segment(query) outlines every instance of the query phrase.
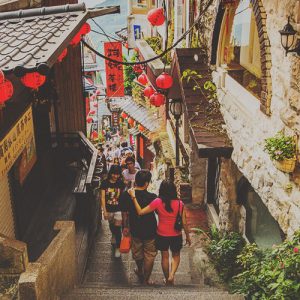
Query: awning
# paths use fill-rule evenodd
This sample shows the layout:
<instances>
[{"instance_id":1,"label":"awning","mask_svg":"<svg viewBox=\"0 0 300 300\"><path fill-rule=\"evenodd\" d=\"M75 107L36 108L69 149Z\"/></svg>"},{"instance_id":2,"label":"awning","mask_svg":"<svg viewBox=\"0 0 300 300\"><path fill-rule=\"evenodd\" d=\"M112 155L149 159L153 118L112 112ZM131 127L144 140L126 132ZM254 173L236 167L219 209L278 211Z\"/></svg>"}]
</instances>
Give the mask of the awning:
<instances>
[{"instance_id":1,"label":"awning","mask_svg":"<svg viewBox=\"0 0 300 300\"><path fill-rule=\"evenodd\" d=\"M87 19L108 14L119 13L120 9L119 6L91 9L86 9L85 4L70 4L59 6L46 7L6 12L0 13L0 69L6 73L13 73L18 76L22 76L27 72L37 71L43 74L47 75L50 69L57 60L62 51L67 47L73 38Z\"/></svg>"},{"instance_id":2,"label":"awning","mask_svg":"<svg viewBox=\"0 0 300 300\"><path fill-rule=\"evenodd\" d=\"M198 149L198 153L199 157L230 157L233 150L231 143L223 127L225 123L218 107L218 100L215 99L208 101L204 95L210 94L209 92L202 87L202 93L198 89L194 89L195 84L193 80L189 80L189 84L186 80L178 80L177 84L179 85L181 94L190 125L190 134ZM207 57L201 53L201 49L195 48L188 49L176 49L172 73L177 78L181 78L184 71L188 69L196 71L203 77L199 80L198 78L199 86L203 87L205 82L211 79L211 72L208 67L207 61Z\"/></svg>"},{"instance_id":3,"label":"awning","mask_svg":"<svg viewBox=\"0 0 300 300\"><path fill-rule=\"evenodd\" d=\"M131 97L124 97L120 98L111 98L111 104L117 107L118 107L129 115L139 123L141 124L147 129L152 132L156 131L160 128L159 121L154 115L150 115L148 110L144 107L142 105L138 105L137 103L133 101Z\"/></svg>"}]
</instances>

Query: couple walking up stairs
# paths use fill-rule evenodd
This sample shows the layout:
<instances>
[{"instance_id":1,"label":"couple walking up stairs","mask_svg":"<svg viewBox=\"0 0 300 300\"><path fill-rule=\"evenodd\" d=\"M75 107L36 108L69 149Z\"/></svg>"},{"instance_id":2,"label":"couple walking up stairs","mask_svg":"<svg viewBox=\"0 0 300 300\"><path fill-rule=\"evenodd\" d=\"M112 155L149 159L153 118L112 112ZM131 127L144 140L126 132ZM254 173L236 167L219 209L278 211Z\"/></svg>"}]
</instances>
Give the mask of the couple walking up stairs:
<instances>
[{"instance_id":1,"label":"couple walking up stairs","mask_svg":"<svg viewBox=\"0 0 300 300\"><path fill-rule=\"evenodd\" d=\"M158 300L173 299L178 299L221 300L240 300L245 299L241 296L237 295L231 295L226 291L206 286L201 281L202 276L198 272L193 263L193 244L190 248L186 246L182 249L180 265L176 274L174 286L165 286L163 282L163 275L160 263L161 259L160 254L157 255L151 277L155 284L150 286L145 286L141 285L134 271L136 265L130 254L122 254L120 258L115 258L114 253L111 248L109 228L107 222L103 222L97 234L93 248L89 256L85 275L81 284L62 299L69 300L76 300L103 299L114 300L137 299L141 300L148 299Z\"/></svg>"}]
</instances>

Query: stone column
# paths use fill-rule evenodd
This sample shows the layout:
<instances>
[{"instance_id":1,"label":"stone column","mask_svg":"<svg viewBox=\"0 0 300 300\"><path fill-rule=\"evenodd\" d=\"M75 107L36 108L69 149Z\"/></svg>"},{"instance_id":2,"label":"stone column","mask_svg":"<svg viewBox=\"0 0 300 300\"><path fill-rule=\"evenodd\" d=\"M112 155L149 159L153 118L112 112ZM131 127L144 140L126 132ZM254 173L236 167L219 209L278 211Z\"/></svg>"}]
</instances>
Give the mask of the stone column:
<instances>
[{"instance_id":1,"label":"stone column","mask_svg":"<svg viewBox=\"0 0 300 300\"><path fill-rule=\"evenodd\" d=\"M189 167L190 175L190 180L192 187L192 203L196 203L202 205L206 204L205 203L206 188L207 166L207 159L198 157L198 153L197 148L196 150L194 146L192 146L192 150L190 154L190 163Z\"/></svg>"},{"instance_id":2,"label":"stone column","mask_svg":"<svg viewBox=\"0 0 300 300\"><path fill-rule=\"evenodd\" d=\"M221 166L219 186L219 204L220 212L219 216L220 224L220 229L224 231L234 231L239 232L240 210L240 205L236 204L237 197L236 190L239 171L233 161L229 159L222 158L221 162Z\"/></svg>"}]
</instances>

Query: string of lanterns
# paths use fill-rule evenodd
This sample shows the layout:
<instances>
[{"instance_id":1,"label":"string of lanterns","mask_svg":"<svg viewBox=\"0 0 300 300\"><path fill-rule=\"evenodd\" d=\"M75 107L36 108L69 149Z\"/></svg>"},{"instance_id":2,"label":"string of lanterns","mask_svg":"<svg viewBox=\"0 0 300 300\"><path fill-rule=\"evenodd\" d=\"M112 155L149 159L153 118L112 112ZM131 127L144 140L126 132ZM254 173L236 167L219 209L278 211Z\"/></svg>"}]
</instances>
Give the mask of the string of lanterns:
<instances>
[{"instance_id":1,"label":"string of lanterns","mask_svg":"<svg viewBox=\"0 0 300 300\"><path fill-rule=\"evenodd\" d=\"M126 118L127 120L127 121L131 128L137 125L137 121L133 120L135 119L131 117L130 118L128 114L123 111L120 116L121 116L121 118L125 120ZM137 129L138 127L139 132L144 132L146 129L142 124L138 124Z\"/></svg>"}]
</instances>

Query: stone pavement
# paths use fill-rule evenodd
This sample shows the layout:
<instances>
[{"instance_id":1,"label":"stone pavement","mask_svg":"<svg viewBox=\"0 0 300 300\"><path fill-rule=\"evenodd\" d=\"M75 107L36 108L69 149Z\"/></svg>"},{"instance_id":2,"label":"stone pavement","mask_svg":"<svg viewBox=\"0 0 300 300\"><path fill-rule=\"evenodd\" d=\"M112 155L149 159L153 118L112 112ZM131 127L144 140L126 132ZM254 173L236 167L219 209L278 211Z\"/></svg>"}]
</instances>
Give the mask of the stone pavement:
<instances>
[{"instance_id":1,"label":"stone pavement","mask_svg":"<svg viewBox=\"0 0 300 300\"><path fill-rule=\"evenodd\" d=\"M94 246L89 256L85 275L82 284L62 299L74 300L85 299L164 299L188 299L211 300L244 299L237 295L230 295L225 291L205 286L201 281L202 276L197 271L193 264L193 248L186 246L182 249L180 266L175 276L175 287L165 287L163 283L163 276L160 264L160 254L157 255L151 278L155 282L154 286L149 287L140 285L134 272L135 264L130 254L123 254L120 259L114 258L111 244L110 243L110 234L107 222L102 220L102 224L97 234ZM188 213L189 219L189 223L191 227L202 224L207 224L206 215L201 211L192 207Z\"/></svg>"}]
</instances>

